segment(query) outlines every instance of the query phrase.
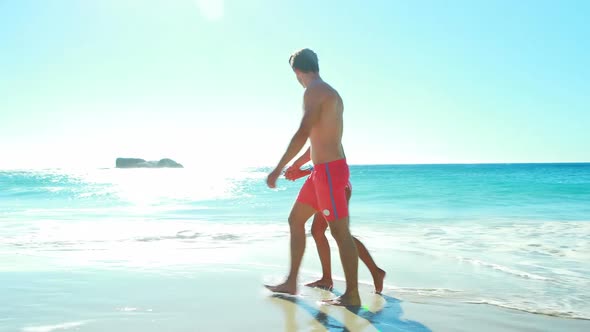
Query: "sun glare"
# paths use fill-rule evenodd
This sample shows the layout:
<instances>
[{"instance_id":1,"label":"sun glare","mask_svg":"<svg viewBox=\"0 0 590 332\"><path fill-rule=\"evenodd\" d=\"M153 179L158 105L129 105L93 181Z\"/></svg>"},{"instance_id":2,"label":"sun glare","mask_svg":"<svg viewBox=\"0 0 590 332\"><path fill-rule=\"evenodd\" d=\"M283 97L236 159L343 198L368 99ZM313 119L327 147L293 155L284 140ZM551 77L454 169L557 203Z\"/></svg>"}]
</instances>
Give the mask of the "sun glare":
<instances>
[{"instance_id":1,"label":"sun glare","mask_svg":"<svg viewBox=\"0 0 590 332\"><path fill-rule=\"evenodd\" d=\"M202 15L207 19L211 21L215 21L221 19L224 14L224 0L196 0L196 2Z\"/></svg>"}]
</instances>

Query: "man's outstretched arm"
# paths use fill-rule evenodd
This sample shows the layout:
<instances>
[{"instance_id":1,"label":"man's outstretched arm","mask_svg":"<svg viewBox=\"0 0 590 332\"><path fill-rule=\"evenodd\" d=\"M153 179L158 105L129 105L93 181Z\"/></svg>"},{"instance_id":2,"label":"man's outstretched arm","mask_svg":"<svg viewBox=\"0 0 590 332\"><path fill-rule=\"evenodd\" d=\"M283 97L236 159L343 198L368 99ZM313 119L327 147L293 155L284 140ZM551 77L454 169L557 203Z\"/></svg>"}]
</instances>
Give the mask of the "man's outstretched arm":
<instances>
[{"instance_id":1,"label":"man's outstretched arm","mask_svg":"<svg viewBox=\"0 0 590 332\"><path fill-rule=\"evenodd\" d=\"M287 149L278 163L275 168L275 171L280 171L298 154L305 144L310 134L304 129L300 128L295 134L292 138L289 144Z\"/></svg>"},{"instance_id":2,"label":"man's outstretched arm","mask_svg":"<svg viewBox=\"0 0 590 332\"><path fill-rule=\"evenodd\" d=\"M302 166L311 160L310 152L311 148L308 148L305 153L302 154L291 166L286 169L284 176L289 180L294 181L311 173L311 169L303 170L302 171L301 166Z\"/></svg>"},{"instance_id":3,"label":"man's outstretched arm","mask_svg":"<svg viewBox=\"0 0 590 332\"><path fill-rule=\"evenodd\" d=\"M276 170L282 170L287 164L290 161L298 154L305 144L313 127L319 119L320 109L320 104L316 102L312 92L308 90L304 96L304 115L297 131L292 138L288 147L282 158L280 160L275 169Z\"/></svg>"},{"instance_id":4,"label":"man's outstretched arm","mask_svg":"<svg viewBox=\"0 0 590 332\"><path fill-rule=\"evenodd\" d=\"M309 147L304 154L303 154L293 163L293 167L297 167L298 168L302 166L311 160L311 147Z\"/></svg>"},{"instance_id":5,"label":"man's outstretched arm","mask_svg":"<svg viewBox=\"0 0 590 332\"><path fill-rule=\"evenodd\" d=\"M274 188L275 186L276 180L282 170L287 164L290 161L296 156L303 147L309 137L312 127L319 121L320 109L320 104L315 99L311 92L308 89L304 95L304 114L298 129L292 138L287 149L273 171L269 175L267 179L267 183L269 187Z\"/></svg>"}]
</instances>

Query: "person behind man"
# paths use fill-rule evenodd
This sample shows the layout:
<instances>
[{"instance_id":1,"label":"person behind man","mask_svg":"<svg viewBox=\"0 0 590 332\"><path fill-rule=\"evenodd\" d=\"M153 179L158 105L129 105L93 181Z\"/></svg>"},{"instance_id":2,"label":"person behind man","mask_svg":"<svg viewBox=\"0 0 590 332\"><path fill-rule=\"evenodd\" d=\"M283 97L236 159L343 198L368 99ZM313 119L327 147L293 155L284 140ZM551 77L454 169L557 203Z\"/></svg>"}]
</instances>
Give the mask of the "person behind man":
<instances>
[{"instance_id":1,"label":"person behind man","mask_svg":"<svg viewBox=\"0 0 590 332\"><path fill-rule=\"evenodd\" d=\"M349 169L341 142L343 134L343 103L339 93L320 77L317 54L309 49L302 49L291 55L289 62L299 83L305 88L303 99L303 117L285 152L273 171L267 176L267 186L275 189L277 180L283 169L301 150L309 138L311 147L310 156L315 168L303 185L289 215L291 260L289 275L284 283L275 286L265 285L270 291L297 294L297 278L305 248L305 222L318 211L322 213L329 225L332 234L338 246L346 281L346 290L340 297L326 302L337 305L356 306L361 304L358 288L358 252L349 230L349 214L345 191L349 178Z\"/></svg>"},{"instance_id":2,"label":"person behind man","mask_svg":"<svg viewBox=\"0 0 590 332\"><path fill-rule=\"evenodd\" d=\"M316 212L312 223L311 232L315 242L322 268L322 276L319 280L306 284L306 286L315 287L331 290L333 286L331 267L331 259L329 243L324 231L329 227L323 216L318 212ZM362 242L357 238L353 236L358 251L359 257L369 270L372 276L376 294L381 294L383 288L383 284L386 272L379 268ZM285 172L285 177L289 180L294 181L311 173L311 169L301 169L301 167L310 161L310 148L305 153L292 164ZM345 187L347 203L348 205L352 194L352 187L350 183Z\"/></svg>"}]
</instances>

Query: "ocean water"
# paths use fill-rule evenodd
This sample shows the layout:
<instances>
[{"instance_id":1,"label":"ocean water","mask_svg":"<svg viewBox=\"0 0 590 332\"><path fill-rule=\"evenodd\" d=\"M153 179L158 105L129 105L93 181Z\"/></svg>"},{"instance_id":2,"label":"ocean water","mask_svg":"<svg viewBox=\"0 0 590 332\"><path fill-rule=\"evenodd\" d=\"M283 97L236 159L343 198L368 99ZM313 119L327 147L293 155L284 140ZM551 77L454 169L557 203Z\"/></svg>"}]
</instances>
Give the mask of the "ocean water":
<instances>
[{"instance_id":1,"label":"ocean water","mask_svg":"<svg viewBox=\"0 0 590 332\"><path fill-rule=\"evenodd\" d=\"M590 164L492 164L486 165L389 165L351 166L353 193L350 205L352 232L364 242L380 266L387 270L386 293L409 301L448 300L566 318L590 319ZM276 266L278 273L286 273L288 236L286 218L303 180L292 182L280 178L277 189L266 188L265 181L268 169L203 168L169 169L14 170L0 171L0 276L4 276L2 288L10 289L11 276L36 272L100 270L109 271L186 271L189 266L220 263ZM320 271L312 241L309 237L303 273L306 278L314 278ZM284 251L276 255L260 248L273 241L284 245ZM342 279L337 252L333 251L334 279ZM361 282L370 283L366 270L359 264ZM3 317L19 313L0 309L0 327ZM7 308L6 297L0 300L0 307Z\"/></svg>"}]
</instances>

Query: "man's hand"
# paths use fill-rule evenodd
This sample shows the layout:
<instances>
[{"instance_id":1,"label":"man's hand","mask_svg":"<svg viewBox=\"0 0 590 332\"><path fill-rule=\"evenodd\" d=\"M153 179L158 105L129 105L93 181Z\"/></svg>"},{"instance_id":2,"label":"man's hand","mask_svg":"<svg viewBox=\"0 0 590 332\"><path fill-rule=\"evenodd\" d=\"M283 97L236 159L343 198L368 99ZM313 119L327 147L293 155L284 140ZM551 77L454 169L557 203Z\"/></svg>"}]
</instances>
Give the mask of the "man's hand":
<instances>
[{"instance_id":1,"label":"man's hand","mask_svg":"<svg viewBox=\"0 0 590 332\"><path fill-rule=\"evenodd\" d=\"M276 186L276 182L279 176L280 176L281 170L277 168L276 168L268 175L267 180L267 186L270 188L275 188Z\"/></svg>"},{"instance_id":2,"label":"man's hand","mask_svg":"<svg viewBox=\"0 0 590 332\"><path fill-rule=\"evenodd\" d=\"M296 165L293 165L287 169L285 173L285 177L289 180L294 181L311 173L311 170L304 170L300 169L300 167Z\"/></svg>"}]
</instances>

